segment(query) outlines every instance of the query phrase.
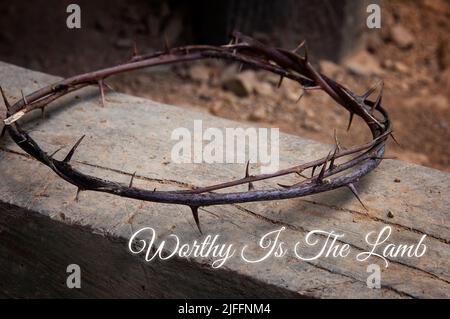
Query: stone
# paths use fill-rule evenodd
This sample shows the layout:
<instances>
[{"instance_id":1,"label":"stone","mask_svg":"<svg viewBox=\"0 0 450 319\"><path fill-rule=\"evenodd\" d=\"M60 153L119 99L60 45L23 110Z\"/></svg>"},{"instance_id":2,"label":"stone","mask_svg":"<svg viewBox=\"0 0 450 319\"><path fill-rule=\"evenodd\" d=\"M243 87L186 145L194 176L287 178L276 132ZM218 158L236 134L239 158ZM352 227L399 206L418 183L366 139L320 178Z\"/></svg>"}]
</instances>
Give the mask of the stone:
<instances>
[{"instance_id":1,"label":"stone","mask_svg":"<svg viewBox=\"0 0 450 319\"><path fill-rule=\"evenodd\" d=\"M394 25L390 31L390 38L399 48L404 49L408 49L412 47L415 39L411 32L404 27L400 25Z\"/></svg>"},{"instance_id":2,"label":"stone","mask_svg":"<svg viewBox=\"0 0 450 319\"><path fill-rule=\"evenodd\" d=\"M193 66L189 68L189 72L188 73L190 78L195 81L198 82L205 83L203 82L208 82L210 78L210 69L206 66L202 64L198 64Z\"/></svg>"},{"instance_id":3,"label":"stone","mask_svg":"<svg viewBox=\"0 0 450 319\"><path fill-rule=\"evenodd\" d=\"M373 75L379 76L383 75L384 71L382 69L378 60L374 56L370 54L366 51L360 51L360 52L349 58L345 61L345 65L350 73L360 76L368 77Z\"/></svg>"},{"instance_id":4,"label":"stone","mask_svg":"<svg viewBox=\"0 0 450 319\"><path fill-rule=\"evenodd\" d=\"M273 86L266 82L261 82L259 81L254 83L254 90L258 95L265 96L270 96L274 94Z\"/></svg>"},{"instance_id":5,"label":"stone","mask_svg":"<svg viewBox=\"0 0 450 319\"><path fill-rule=\"evenodd\" d=\"M409 73L409 67L405 64L399 61L396 61L393 66L395 70L401 73Z\"/></svg>"},{"instance_id":6,"label":"stone","mask_svg":"<svg viewBox=\"0 0 450 319\"><path fill-rule=\"evenodd\" d=\"M431 106L433 108L444 111L445 110L449 109L450 105L447 97L441 94L437 94L429 97L426 99L427 100L422 102L423 104L427 104Z\"/></svg>"},{"instance_id":7,"label":"stone","mask_svg":"<svg viewBox=\"0 0 450 319\"><path fill-rule=\"evenodd\" d=\"M320 132L322 129L322 127L317 123L313 120L309 118L305 118L302 126L306 129L315 132Z\"/></svg>"},{"instance_id":8,"label":"stone","mask_svg":"<svg viewBox=\"0 0 450 319\"><path fill-rule=\"evenodd\" d=\"M245 97L252 93L253 89L255 85L256 79L255 75L253 71L245 71L240 73L234 74L226 78L222 82L222 87L226 90L233 92L236 96L241 97Z\"/></svg>"},{"instance_id":9,"label":"stone","mask_svg":"<svg viewBox=\"0 0 450 319\"><path fill-rule=\"evenodd\" d=\"M367 50L371 53L376 53L383 44L383 40L379 33L377 32L372 32L367 35L366 44L366 46Z\"/></svg>"},{"instance_id":10,"label":"stone","mask_svg":"<svg viewBox=\"0 0 450 319\"><path fill-rule=\"evenodd\" d=\"M259 122L263 121L267 119L267 113L264 107L259 107L248 115L248 120L252 121Z\"/></svg>"}]
</instances>

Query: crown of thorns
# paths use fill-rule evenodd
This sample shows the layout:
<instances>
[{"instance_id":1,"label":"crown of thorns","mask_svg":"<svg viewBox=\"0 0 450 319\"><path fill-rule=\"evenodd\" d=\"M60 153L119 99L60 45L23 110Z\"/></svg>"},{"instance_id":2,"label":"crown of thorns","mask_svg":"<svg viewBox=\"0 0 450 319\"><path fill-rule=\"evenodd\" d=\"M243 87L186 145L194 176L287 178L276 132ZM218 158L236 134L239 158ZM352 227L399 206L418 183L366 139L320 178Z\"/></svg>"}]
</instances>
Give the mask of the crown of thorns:
<instances>
[{"instance_id":1,"label":"crown of thorns","mask_svg":"<svg viewBox=\"0 0 450 319\"><path fill-rule=\"evenodd\" d=\"M151 202L185 205L191 208L197 227L201 231L198 213L198 207L205 206L285 199L299 197L327 191L345 186L349 188L360 202L364 206L354 185L360 178L378 166L383 159L386 141L392 134L392 125L387 112L382 106L383 82L378 83L362 95L357 95L347 88L317 71L309 62L305 41L292 51L265 45L250 37L233 31L230 44L220 46L202 45L192 45L169 49L167 42L164 50L152 54L138 55L135 45L132 58L127 62L107 68L71 77L36 91L26 96L22 94L22 98L11 106L2 89L1 91L7 110L7 116L2 134L8 132L13 141L28 154L48 167L64 180L78 187L76 199L80 191L96 191ZM84 136L77 141L62 161L53 157L60 149L48 155L19 125L17 121L24 115L33 110L41 109L43 114L46 106L53 101L69 93L90 85L98 85L103 107L105 103L104 80L113 75L125 72L159 65L198 60L207 58L227 59L271 72L280 76L279 87L285 77L300 83L303 92L310 90L322 90L350 113L348 130L355 115L360 117L367 125L373 137L369 142L349 148L342 148L335 134L335 144L334 151L319 159L269 174L250 175L248 162L243 178L208 186L186 190L162 191L141 189L133 186L134 173L128 185L102 179L82 173L74 168L70 162L77 148L83 140ZM278 184L277 188L266 190L255 190L254 182L272 179L290 174L301 176L303 180L292 185L284 185ZM223 193L216 191L244 184L248 185L248 191ZM375 100L368 99L379 87L379 92ZM304 175L306 170L310 170L310 174ZM298 54L299 50L304 51L302 55ZM340 158L342 163L336 164Z\"/></svg>"}]
</instances>

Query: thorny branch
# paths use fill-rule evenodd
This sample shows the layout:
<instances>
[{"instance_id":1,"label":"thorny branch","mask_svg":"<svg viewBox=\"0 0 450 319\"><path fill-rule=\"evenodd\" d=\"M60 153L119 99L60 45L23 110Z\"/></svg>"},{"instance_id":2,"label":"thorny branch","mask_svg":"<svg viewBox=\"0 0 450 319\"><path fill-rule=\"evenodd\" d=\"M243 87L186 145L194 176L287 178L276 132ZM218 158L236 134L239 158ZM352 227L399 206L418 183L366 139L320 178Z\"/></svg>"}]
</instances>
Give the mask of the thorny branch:
<instances>
[{"instance_id":1,"label":"thorny branch","mask_svg":"<svg viewBox=\"0 0 450 319\"><path fill-rule=\"evenodd\" d=\"M378 166L383 159L386 141L392 134L392 126L388 114L381 104L382 100L383 84L379 83L362 95L357 95L345 87L317 71L309 62L305 42L292 51L268 46L238 32L233 32L231 43L221 46L197 45L174 48L146 55L138 55L135 48L132 57L128 62L100 70L71 77L27 95L11 106L1 90L7 110L7 115L5 128L15 143L27 153L51 169L64 180L78 187L77 193L88 190L109 193L124 197L153 202L187 205L191 208L195 221L201 233L198 211L199 207L204 206L294 198L327 191L345 186L349 188L361 203L355 184L360 178ZM102 104L105 105L104 80L113 75L129 71L166 64L198 60L208 58L215 58L235 61L280 75L279 87L285 77L291 79L301 84L302 91L319 89L325 92L341 106L349 112L349 130L355 115L360 117L368 125L373 137L372 141L351 148L343 149L335 135L335 149L326 156L317 160L278 171L272 174L250 175L247 167L243 178L206 187L200 187L192 190L172 191L162 191L141 189L133 186L134 173L129 184L123 184L94 177L82 173L71 166L70 161L83 137L77 142L62 161L54 159L53 154L49 155L25 132L21 129L17 121L27 113L38 108L43 111L49 103L69 93L94 84L99 86ZM267 190L255 190L254 182L271 179L287 175L298 175L305 179L293 185L282 185L278 188ZM220 190L243 184L248 184L248 191L240 192L218 193L213 191ZM380 91L374 102L368 99L379 87ZM354 156L339 164L335 161L345 156ZM304 171L311 169L310 177L305 176ZM304 56L297 53L300 49L304 49Z\"/></svg>"}]
</instances>

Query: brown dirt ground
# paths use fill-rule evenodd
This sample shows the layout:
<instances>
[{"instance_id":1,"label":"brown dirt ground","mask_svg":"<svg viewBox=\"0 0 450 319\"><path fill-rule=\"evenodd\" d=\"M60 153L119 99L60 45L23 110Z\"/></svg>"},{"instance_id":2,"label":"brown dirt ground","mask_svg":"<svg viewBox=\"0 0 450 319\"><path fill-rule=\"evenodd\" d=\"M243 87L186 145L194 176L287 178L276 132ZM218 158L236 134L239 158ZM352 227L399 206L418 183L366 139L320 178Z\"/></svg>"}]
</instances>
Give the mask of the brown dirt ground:
<instances>
[{"instance_id":1,"label":"brown dirt ground","mask_svg":"<svg viewBox=\"0 0 450 319\"><path fill-rule=\"evenodd\" d=\"M383 102L393 118L395 131L394 135L400 145L390 140L386 154L400 159L450 172L450 90L450 65L449 56L450 4L444 1L397 1L383 1L383 23L381 31L370 35L367 49L379 63L383 73L374 76L354 75L343 66L332 66L330 75L356 92L364 92L382 77L385 84ZM349 133L345 132L348 119L347 112L334 106L331 100L319 92L309 92L299 103L295 102L301 91L299 87L287 80L280 89L275 89L278 79L258 72L257 78L272 84L273 94L251 94L247 97L240 98L222 89L220 83L221 73L229 71L219 63L211 62L205 65L211 79L205 81L192 79L188 67L174 67L170 73L163 72L148 74L140 72L132 79L128 77L120 77L112 83L119 90L171 104L198 108L220 116L241 121L251 121L270 126L279 127L283 131L323 142L333 143L333 131L336 127L338 135L344 144L350 145L361 141L367 137L367 131L361 123L355 123ZM409 49L401 49L389 39L390 28L397 24L405 26L415 38L413 47Z\"/></svg>"}]
</instances>

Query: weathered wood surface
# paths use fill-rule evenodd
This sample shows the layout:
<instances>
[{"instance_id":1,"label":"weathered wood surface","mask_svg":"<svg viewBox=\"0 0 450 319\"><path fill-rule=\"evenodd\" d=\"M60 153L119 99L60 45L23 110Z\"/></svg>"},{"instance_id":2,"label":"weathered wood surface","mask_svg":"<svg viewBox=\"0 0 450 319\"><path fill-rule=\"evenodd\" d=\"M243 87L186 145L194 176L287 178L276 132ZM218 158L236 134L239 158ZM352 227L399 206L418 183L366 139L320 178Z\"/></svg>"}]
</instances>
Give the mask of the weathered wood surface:
<instances>
[{"instance_id":1,"label":"weathered wood surface","mask_svg":"<svg viewBox=\"0 0 450 319\"><path fill-rule=\"evenodd\" d=\"M211 270L208 259L196 258L144 263L141 257L131 256L127 249L127 242L132 232L143 227L155 227L160 240L175 232L185 242L201 239L188 209L184 207L135 201L100 193L82 192L78 202L74 200L76 188L60 179L47 168L31 159L6 138L0 142L0 296L58 296L209 297L272 297L417 298L450 297L450 175L436 170L397 161L384 161L378 169L360 181L359 190L368 210L364 210L347 189L292 200L209 207L199 210L203 228L207 234L220 234L222 242L232 243L239 247L256 242L267 232L286 226L281 239L288 243L302 242L307 232L318 229L346 234L340 241L351 246L351 255L346 258L326 258L305 262L289 256L279 259L272 258L256 264L245 263L235 257L219 270ZM63 145L71 145L83 134L87 135L75 156L76 166L82 171L127 184L133 172L137 171L135 185L148 188L175 189L190 185L201 186L244 175L244 165L206 164L178 165L170 162L170 154L174 141L170 140L172 130L179 127L193 128L193 119L202 119L205 126L223 128L245 125L189 110L115 93L108 93L106 109L99 106L97 89L89 88L65 99L65 106L54 105L43 121L38 114L29 116L25 126L49 153ZM396 244L416 244L425 233L426 254L421 258L392 258L387 269L380 259L372 258L367 262L356 262L355 255L370 248L363 239L371 231L379 231L386 225L392 226L393 233L389 241ZM0 63L1 84L12 101L19 98L21 88L27 93L55 81L55 77ZM280 134L280 166L284 167L327 154L330 146L287 135ZM77 291L64 288L67 263L76 263L82 266L87 284ZM382 267L381 289L369 289L366 284L368 263L377 263ZM268 187L267 183L256 183L255 187ZM253 245L252 252L262 254Z\"/></svg>"}]
</instances>

